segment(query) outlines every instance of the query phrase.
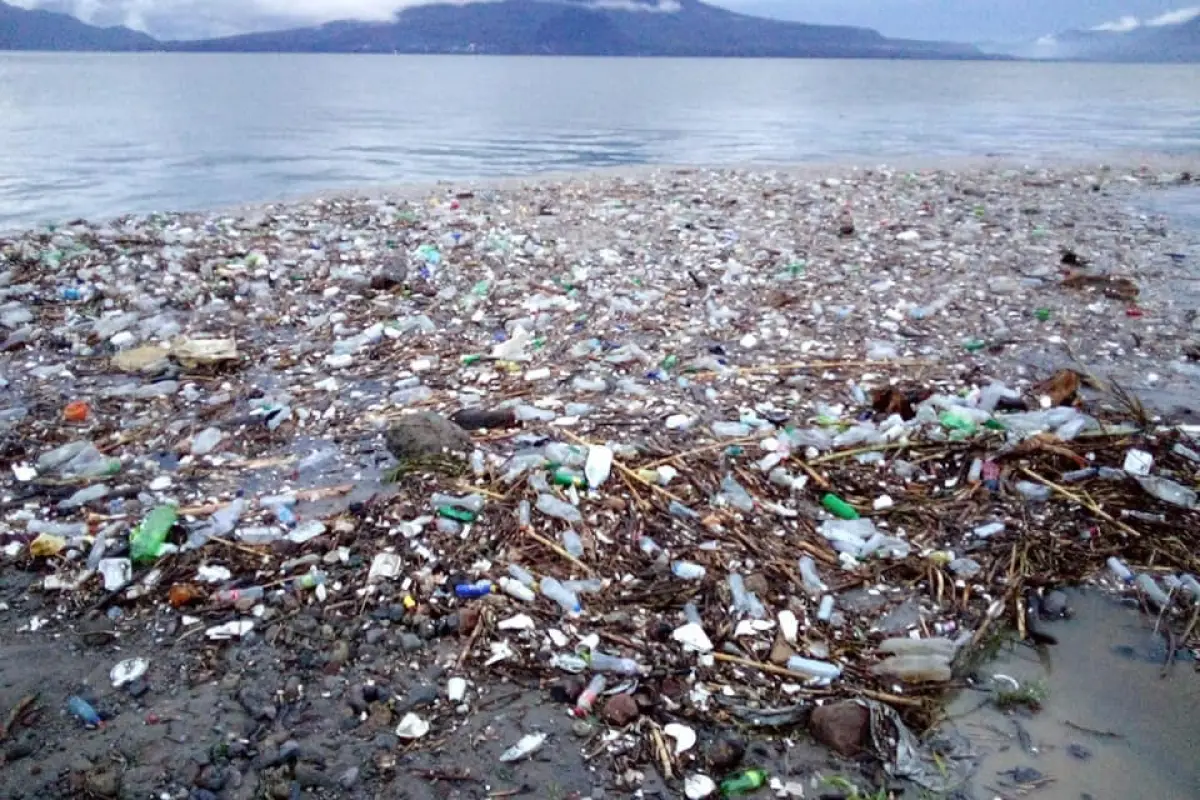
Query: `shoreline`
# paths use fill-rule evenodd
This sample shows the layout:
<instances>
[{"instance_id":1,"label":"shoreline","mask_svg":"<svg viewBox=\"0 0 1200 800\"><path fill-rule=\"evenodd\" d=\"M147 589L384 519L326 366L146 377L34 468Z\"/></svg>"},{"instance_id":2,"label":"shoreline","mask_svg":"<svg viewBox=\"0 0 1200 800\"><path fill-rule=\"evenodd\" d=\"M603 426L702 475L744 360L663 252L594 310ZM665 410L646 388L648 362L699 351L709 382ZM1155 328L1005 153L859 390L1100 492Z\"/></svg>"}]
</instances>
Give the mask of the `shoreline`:
<instances>
[{"instance_id":1,"label":"shoreline","mask_svg":"<svg viewBox=\"0 0 1200 800\"><path fill-rule=\"evenodd\" d=\"M801 181L841 178L875 171L980 173L1011 170L1088 171L1126 171L1147 170L1200 173L1200 156L1124 150L1067 157L1056 155L1037 158L1004 155L945 156L836 160L786 163L746 162L723 164L660 163L537 172L504 176L484 176L336 187L298 193L282 198L183 210L157 209L151 211L82 218L91 225L124 218L160 215L171 217L247 215L273 208L305 205L329 200L394 198L400 200L412 200L450 190L505 192L558 185L623 180L639 181L665 174L755 172L782 176ZM63 220L33 226L0 229L0 237L10 237L45 228L47 224L60 227L68 222Z\"/></svg>"}]
</instances>

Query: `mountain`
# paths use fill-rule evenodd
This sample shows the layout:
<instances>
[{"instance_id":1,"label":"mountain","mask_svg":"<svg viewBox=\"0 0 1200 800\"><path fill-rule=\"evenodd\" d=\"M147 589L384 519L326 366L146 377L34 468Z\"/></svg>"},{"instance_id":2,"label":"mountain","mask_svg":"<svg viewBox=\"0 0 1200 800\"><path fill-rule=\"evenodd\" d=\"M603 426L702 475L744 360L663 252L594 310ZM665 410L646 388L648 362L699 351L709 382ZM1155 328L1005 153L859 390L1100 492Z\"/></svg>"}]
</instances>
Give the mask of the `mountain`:
<instances>
[{"instance_id":1,"label":"mountain","mask_svg":"<svg viewBox=\"0 0 1200 800\"><path fill-rule=\"evenodd\" d=\"M984 51L997 52L1024 58L1108 62L1168 63L1200 63L1200 14L1177 22L1156 24L1141 24L1135 19L1131 18L1122 24L1086 30L1073 30L1041 38L1035 42L1004 46L983 46Z\"/></svg>"},{"instance_id":2,"label":"mountain","mask_svg":"<svg viewBox=\"0 0 1200 800\"><path fill-rule=\"evenodd\" d=\"M141 51L159 49L160 45L148 35L123 27L100 28L86 24L68 14L18 8L0 1L0 50L112 51Z\"/></svg>"},{"instance_id":3,"label":"mountain","mask_svg":"<svg viewBox=\"0 0 1200 800\"><path fill-rule=\"evenodd\" d=\"M752 17L692 0L495 0L484 2L415 6L401 10L391 22L338 21L319 26L169 44L170 49L189 51L241 51L530 54L569 55L805 57L889 58L985 58L973 45L888 39L873 30L853 27L813 25Z\"/></svg>"}]
</instances>

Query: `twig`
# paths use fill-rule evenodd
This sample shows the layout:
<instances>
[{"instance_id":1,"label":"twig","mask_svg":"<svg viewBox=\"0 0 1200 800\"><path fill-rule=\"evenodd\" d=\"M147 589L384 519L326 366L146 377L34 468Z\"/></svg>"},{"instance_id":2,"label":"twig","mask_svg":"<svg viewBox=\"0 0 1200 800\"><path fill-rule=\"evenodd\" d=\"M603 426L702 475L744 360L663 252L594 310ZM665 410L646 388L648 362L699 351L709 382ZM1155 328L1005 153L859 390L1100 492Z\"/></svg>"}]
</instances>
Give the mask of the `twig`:
<instances>
[{"instance_id":1,"label":"twig","mask_svg":"<svg viewBox=\"0 0 1200 800\"><path fill-rule=\"evenodd\" d=\"M27 709L35 703L38 698L38 693L23 697L18 700L16 704L6 717L0 727L0 742L8 737L18 719L23 716Z\"/></svg>"},{"instance_id":2,"label":"twig","mask_svg":"<svg viewBox=\"0 0 1200 800\"><path fill-rule=\"evenodd\" d=\"M1142 534L1127 524L1113 517L1088 498L1076 494L1046 479L1029 469L1022 466L1021 472L1048 487L1067 498L1083 506L1096 515L1115 525L1126 533L1138 538L1142 538Z\"/></svg>"},{"instance_id":3,"label":"twig","mask_svg":"<svg viewBox=\"0 0 1200 800\"><path fill-rule=\"evenodd\" d=\"M1125 737L1121 734L1110 731L1095 729L1080 725L1068 720L1063 720L1064 724L1076 730L1098 736L1109 738L1123 738Z\"/></svg>"},{"instance_id":4,"label":"twig","mask_svg":"<svg viewBox=\"0 0 1200 800\"><path fill-rule=\"evenodd\" d=\"M485 614L481 613L478 617L475 625L467 641L459 655L456 664L456 668L460 669L473 648L484 626L485 618Z\"/></svg>"},{"instance_id":5,"label":"twig","mask_svg":"<svg viewBox=\"0 0 1200 800\"><path fill-rule=\"evenodd\" d=\"M588 574L594 574L592 568L570 554L564 549L555 543L548 539L527 528L523 528L522 532L531 538L554 552Z\"/></svg>"}]
</instances>

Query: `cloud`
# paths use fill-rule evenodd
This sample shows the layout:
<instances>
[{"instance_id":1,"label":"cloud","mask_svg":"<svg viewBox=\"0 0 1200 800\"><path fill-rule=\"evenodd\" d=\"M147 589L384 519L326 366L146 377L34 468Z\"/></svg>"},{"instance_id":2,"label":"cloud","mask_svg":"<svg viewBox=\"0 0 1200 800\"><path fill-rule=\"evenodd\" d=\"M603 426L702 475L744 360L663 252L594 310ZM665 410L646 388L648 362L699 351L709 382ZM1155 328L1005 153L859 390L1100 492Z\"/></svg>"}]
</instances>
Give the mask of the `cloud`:
<instances>
[{"instance_id":1,"label":"cloud","mask_svg":"<svg viewBox=\"0 0 1200 800\"><path fill-rule=\"evenodd\" d=\"M1135 30L1141 27L1158 27L1184 24L1200 16L1200 6L1193 6L1175 10L1144 20L1132 15L1125 15L1118 19L1095 26L1091 30L1123 33Z\"/></svg>"},{"instance_id":2,"label":"cloud","mask_svg":"<svg viewBox=\"0 0 1200 800\"><path fill-rule=\"evenodd\" d=\"M1177 25L1186 23L1200 16L1200 6L1183 8L1157 16L1145 22L1146 26L1158 26Z\"/></svg>"},{"instance_id":3,"label":"cloud","mask_svg":"<svg viewBox=\"0 0 1200 800\"><path fill-rule=\"evenodd\" d=\"M1126 32L1134 30L1141 26L1141 22L1137 17L1130 15L1126 15L1117 20L1103 23L1092 28L1095 31L1120 32Z\"/></svg>"}]
</instances>

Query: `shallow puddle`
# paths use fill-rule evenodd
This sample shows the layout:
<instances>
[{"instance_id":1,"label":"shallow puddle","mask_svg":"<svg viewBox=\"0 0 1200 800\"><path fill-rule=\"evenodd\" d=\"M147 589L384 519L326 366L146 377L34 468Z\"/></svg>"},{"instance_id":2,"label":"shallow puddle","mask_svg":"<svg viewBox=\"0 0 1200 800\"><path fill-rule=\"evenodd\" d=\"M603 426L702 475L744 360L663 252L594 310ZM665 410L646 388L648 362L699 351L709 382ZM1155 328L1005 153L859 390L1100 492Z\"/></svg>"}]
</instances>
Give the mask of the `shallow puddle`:
<instances>
[{"instance_id":1,"label":"shallow puddle","mask_svg":"<svg viewBox=\"0 0 1200 800\"><path fill-rule=\"evenodd\" d=\"M1070 592L1075 618L1042 626L1059 641L1041 653L1025 645L1006 650L980 674L1004 674L1021 681L1043 680L1049 693L1040 712L999 712L978 691L963 692L949 707L956 728L973 742L982 759L972 783L975 798L1035 797L1041 800L1115 800L1126 798L1192 798L1200 796L1200 763L1195 750L1200 738L1200 674L1187 651L1178 651L1176 662L1163 677L1165 638L1153 632L1153 620L1111 598L1094 592Z\"/></svg>"}]
</instances>

